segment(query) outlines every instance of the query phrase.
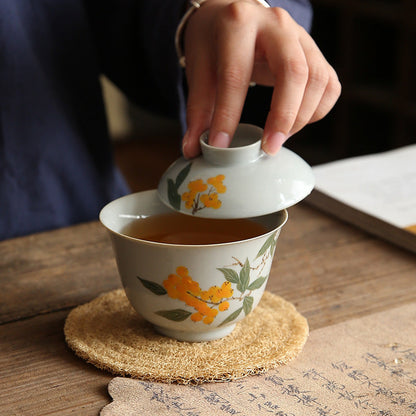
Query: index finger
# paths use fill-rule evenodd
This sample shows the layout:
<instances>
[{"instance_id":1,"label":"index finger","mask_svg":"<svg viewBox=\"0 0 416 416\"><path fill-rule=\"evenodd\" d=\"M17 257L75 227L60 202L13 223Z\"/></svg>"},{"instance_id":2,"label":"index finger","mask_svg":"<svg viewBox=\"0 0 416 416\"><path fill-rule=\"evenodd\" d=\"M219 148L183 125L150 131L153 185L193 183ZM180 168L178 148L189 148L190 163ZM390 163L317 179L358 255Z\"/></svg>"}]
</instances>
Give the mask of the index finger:
<instances>
[{"instance_id":1,"label":"index finger","mask_svg":"<svg viewBox=\"0 0 416 416\"><path fill-rule=\"evenodd\" d=\"M252 20L253 7L260 7L246 2L237 2L226 6L218 22L217 69L217 91L209 138L209 143L214 146L221 147L228 147L232 137L240 120L243 107L253 69L256 38L257 32Z\"/></svg>"}]
</instances>

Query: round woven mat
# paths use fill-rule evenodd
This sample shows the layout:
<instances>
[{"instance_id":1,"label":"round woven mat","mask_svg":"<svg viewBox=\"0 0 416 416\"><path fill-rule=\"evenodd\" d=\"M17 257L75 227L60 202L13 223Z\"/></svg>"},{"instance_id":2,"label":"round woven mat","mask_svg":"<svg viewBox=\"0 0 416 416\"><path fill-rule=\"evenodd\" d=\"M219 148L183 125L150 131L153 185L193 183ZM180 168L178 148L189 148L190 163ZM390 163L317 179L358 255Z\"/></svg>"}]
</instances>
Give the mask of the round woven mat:
<instances>
[{"instance_id":1,"label":"round woven mat","mask_svg":"<svg viewBox=\"0 0 416 416\"><path fill-rule=\"evenodd\" d=\"M306 319L298 313L293 305L280 297L266 291L256 309L238 324L231 334L219 340L197 343L182 342L159 335L153 330L152 326L141 318L130 305L123 290L115 290L99 297L88 303L72 310L66 320L64 330L67 344L80 357L100 368L117 375L126 375L150 381L175 382L183 384L233 380L249 375L262 373L270 369L288 362L300 353L308 336L308 325Z\"/></svg>"}]
</instances>

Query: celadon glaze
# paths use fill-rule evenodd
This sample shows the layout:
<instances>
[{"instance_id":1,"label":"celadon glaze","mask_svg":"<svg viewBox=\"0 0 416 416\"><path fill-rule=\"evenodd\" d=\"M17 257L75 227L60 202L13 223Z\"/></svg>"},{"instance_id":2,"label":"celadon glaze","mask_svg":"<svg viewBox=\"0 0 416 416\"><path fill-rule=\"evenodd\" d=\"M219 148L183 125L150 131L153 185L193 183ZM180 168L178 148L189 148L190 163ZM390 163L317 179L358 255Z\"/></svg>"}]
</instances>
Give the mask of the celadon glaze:
<instances>
[{"instance_id":1,"label":"celadon glaze","mask_svg":"<svg viewBox=\"0 0 416 416\"><path fill-rule=\"evenodd\" d=\"M265 226L266 232L262 235L248 239L229 243L201 245L181 245L153 242L132 238L122 234L123 228L134 219L170 212L170 208L161 202L156 190L128 195L113 201L103 208L100 214L100 220L108 230L111 238L119 272L127 296L134 309L145 319L150 322L159 333L183 341L207 341L224 337L232 331L237 323L252 311L258 304L266 286L280 230L288 219L286 210L252 219Z\"/></svg>"},{"instance_id":2,"label":"celadon glaze","mask_svg":"<svg viewBox=\"0 0 416 416\"><path fill-rule=\"evenodd\" d=\"M253 125L239 124L230 148L217 148L207 144L208 132L204 133L200 139L202 155L191 160L180 158L169 167L160 180L158 188L159 197L170 208L185 214L209 218L246 218L259 216L283 210L304 199L313 189L315 182L311 167L297 155L283 146L275 156L269 156L261 150L262 129Z\"/></svg>"}]
</instances>

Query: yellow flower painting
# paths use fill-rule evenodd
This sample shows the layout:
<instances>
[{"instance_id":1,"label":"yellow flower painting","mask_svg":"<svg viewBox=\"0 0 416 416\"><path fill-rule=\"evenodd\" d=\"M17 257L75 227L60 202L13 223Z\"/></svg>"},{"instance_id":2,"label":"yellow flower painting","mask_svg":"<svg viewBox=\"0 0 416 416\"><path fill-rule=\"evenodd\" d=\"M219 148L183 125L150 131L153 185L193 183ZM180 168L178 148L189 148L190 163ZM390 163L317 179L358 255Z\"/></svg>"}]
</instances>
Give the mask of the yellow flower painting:
<instances>
[{"instance_id":1,"label":"yellow flower painting","mask_svg":"<svg viewBox=\"0 0 416 416\"><path fill-rule=\"evenodd\" d=\"M174 299L178 299L184 302L196 311L189 318L195 322L201 321L205 324L211 324L219 311L224 311L228 309L229 303L225 300L233 296L233 290L230 282L225 281L220 287L214 285L205 291L201 290L200 285L191 278L186 267L178 266L175 274L170 274L167 279L162 283L167 292L168 296Z\"/></svg>"},{"instance_id":2,"label":"yellow flower painting","mask_svg":"<svg viewBox=\"0 0 416 416\"><path fill-rule=\"evenodd\" d=\"M175 179L176 180L169 178L167 184L169 202L175 210L180 210L183 202L186 209L191 211L193 215L206 208L217 209L221 208L222 202L219 196L227 191L227 188L224 183L225 179L225 175L219 174L206 180L200 178L188 182L186 188L188 189L180 195L179 188L185 181L192 167L192 163L189 163L180 171Z\"/></svg>"},{"instance_id":3,"label":"yellow flower painting","mask_svg":"<svg viewBox=\"0 0 416 416\"><path fill-rule=\"evenodd\" d=\"M221 174L214 177L208 178L206 184L201 178L190 182L187 184L188 191L182 194L181 198L185 203L185 208L192 210L192 215L205 208L219 209L221 207L222 203L218 196L218 194L226 193L226 187L223 183L225 176Z\"/></svg>"}]
</instances>

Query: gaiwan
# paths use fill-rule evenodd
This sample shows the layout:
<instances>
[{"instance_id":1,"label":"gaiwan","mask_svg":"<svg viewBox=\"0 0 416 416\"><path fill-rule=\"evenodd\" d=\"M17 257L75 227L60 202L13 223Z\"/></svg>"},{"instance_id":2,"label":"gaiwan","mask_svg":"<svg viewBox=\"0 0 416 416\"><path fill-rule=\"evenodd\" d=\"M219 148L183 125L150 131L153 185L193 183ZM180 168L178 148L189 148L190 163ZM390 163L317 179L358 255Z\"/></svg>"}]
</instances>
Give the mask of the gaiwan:
<instances>
[{"instance_id":1,"label":"gaiwan","mask_svg":"<svg viewBox=\"0 0 416 416\"><path fill-rule=\"evenodd\" d=\"M232 331L237 323L251 312L259 302L266 286L279 234L288 217L286 208L298 202L311 192L314 181L310 167L294 153L284 148L271 158L260 150L262 129L249 125L239 125L231 148L215 148L207 144L207 133L201 137L202 156L191 160L179 159L169 167L161 179L157 190L136 193L114 200L101 210L100 220L110 233L119 272L127 296L134 309L155 327L159 333L184 341L208 341L224 337Z\"/></svg>"}]
</instances>

